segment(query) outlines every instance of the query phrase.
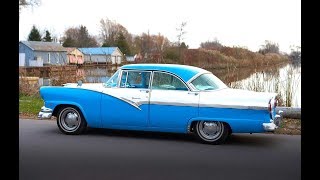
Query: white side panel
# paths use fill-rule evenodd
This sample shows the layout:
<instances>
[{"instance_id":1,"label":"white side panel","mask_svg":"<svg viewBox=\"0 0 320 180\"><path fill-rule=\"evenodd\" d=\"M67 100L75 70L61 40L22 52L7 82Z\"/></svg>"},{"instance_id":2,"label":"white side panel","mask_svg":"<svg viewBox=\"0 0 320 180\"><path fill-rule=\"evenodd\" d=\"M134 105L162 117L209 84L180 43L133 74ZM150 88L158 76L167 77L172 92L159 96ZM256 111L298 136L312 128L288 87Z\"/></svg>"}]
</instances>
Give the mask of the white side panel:
<instances>
[{"instance_id":1,"label":"white side panel","mask_svg":"<svg viewBox=\"0 0 320 180\"><path fill-rule=\"evenodd\" d=\"M276 93L272 93L258 92L244 90L227 88L227 89L216 90L212 91L200 92L200 102L199 106L202 107L215 107L236 108L241 108L239 109L248 108L256 109L263 108L267 108L268 106L269 101L272 97L276 96Z\"/></svg>"}]
</instances>

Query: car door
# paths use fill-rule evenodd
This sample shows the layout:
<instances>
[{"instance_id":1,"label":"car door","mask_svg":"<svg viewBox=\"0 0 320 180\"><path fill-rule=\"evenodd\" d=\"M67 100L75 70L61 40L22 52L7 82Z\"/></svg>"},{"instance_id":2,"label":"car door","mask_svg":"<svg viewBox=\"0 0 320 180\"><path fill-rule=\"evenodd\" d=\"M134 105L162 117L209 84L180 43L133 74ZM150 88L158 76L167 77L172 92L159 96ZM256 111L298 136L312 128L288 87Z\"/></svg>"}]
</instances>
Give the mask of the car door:
<instances>
[{"instance_id":1,"label":"car door","mask_svg":"<svg viewBox=\"0 0 320 180\"><path fill-rule=\"evenodd\" d=\"M186 85L181 79L174 75L169 73L156 71L153 74L152 86L151 90L150 103L150 117L149 124L150 128L157 130L163 131L174 132L185 132L187 127L188 121L192 118L198 116L198 110L199 94L196 92L191 92Z\"/></svg>"},{"instance_id":2,"label":"car door","mask_svg":"<svg viewBox=\"0 0 320 180\"><path fill-rule=\"evenodd\" d=\"M150 92L149 86L150 82L150 78L151 72L146 71L130 70L122 70L120 77L120 84L115 88L106 88L104 93L111 96L103 96L102 101L102 119L103 127L115 127L120 126L127 127L146 127L148 124L149 100Z\"/></svg>"}]
</instances>

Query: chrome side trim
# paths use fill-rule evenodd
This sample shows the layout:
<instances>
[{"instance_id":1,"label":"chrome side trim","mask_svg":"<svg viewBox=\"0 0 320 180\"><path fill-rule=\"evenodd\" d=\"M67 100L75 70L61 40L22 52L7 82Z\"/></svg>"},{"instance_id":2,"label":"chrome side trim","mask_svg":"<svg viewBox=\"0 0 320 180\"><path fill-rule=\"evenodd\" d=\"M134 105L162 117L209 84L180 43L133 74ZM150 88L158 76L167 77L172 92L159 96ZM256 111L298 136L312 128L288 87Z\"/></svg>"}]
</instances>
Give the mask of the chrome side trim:
<instances>
[{"instance_id":1,"label":"chrome side trim","mask_svg":"<svg viewBox=\"0 0 320 180\"><path fill-rule=\"evenodd\" d=\"M195 79L201 75L204 74L209 73L207 72L200 72L198 73L188 80L186 83L189 84Z\"/></svg>"},{"instance_id":2,"label":"chrome side trim","mask_svg":"<svg viewBox=\"0 0 320 180\"><path fill-rule=\"evenodd\" d=\"M221 108L226 108L241 109L246 109L261 110L268 110L268 107L253 106L249 106L235 105L230 105L214 104L200 104L199 107L206 107Z\"/></svg>"},{"instance_id":3,"label":"chrome side trim","mask_svg":"<svg viewBox=\"0 0 320 180\"><path fill-rule=\"evenodd\" d=\"M44 105L43 107L42 105L41 110L38 114L38 118L43 119L51 119L53 110L49 108L46 108Z\"/></svg>"},{"instance_id":4,"label":"chrome side trim","mask_svg":"<svg viewBox=\"0 0 320 180\"><path fill-rule=\"evenodd\" d=\"M198 104L196 103L185 103L173 102L175 103L171 102L165 102L153 101L151 102L150 103L150 104L159 105L164 105L179 106L187 106L198 107Z\"/></svg>"},{"instance_id":5,"label":"chrome side trim","mask_svg":"<svg viewBox=\"0 0 320 180\"><path fill-rule=\"evenodd\" d=\"M124 101L133 106L141 111L141 108L139 106L145 103L141 102L137 103L135 102L130 100L123 97L118 98Z\"/></svg>"}]
</instances>

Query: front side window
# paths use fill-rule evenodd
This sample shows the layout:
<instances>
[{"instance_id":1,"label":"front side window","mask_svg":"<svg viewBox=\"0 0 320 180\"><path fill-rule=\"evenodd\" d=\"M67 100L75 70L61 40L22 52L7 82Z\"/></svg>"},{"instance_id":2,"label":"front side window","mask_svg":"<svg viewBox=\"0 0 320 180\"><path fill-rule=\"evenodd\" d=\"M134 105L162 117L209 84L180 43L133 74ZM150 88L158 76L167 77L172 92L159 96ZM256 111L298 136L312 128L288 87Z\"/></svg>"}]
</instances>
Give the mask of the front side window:
<instances>
[{"instance_id":1,"label":"front side window","mask_svg":"<svg viewBox=\"0 0 320 180\"><path fill-rule=\"evenodd\" d=\"M191 84L198 90L214 90L218 89L227 88L227 86L218 78L212 74L210 73L206 73L201 75L192 81Z\"/></svg>"},{"instance_id":2,"label":"front side window","mask_svg":"<svg viewBox=\"0 0 320 180\"><path fill-rule=\"evenodd\" d=\"M122 73L121 77L120 86L122 88L149 88L150 74L151 74L150 72L142 71L128 71L124 70Z\"/></svg>"},{"instance_id":3,"label":"front side window","mask_svg":"<svg viewBox=\"0 0 320 180\"><path fill-rule=\"evenodd\" d=\"M154 72L152 87L152 89L170 90L182 90L187 91L188 89L184 83L181 80L174 76L170 74L162 72Z\"/></svg>"},{"instance_id":4,"label":"front side window","mask_svg":"<svg viewBox=\"0 0 320 180\"><path fill-rule=\"evenodd\" d=\"M104 85L106 87L116 87L118 82L120 70L119 70L115 72L113 76L109 79L107 81Z\"/></svg>"}]
</instances>

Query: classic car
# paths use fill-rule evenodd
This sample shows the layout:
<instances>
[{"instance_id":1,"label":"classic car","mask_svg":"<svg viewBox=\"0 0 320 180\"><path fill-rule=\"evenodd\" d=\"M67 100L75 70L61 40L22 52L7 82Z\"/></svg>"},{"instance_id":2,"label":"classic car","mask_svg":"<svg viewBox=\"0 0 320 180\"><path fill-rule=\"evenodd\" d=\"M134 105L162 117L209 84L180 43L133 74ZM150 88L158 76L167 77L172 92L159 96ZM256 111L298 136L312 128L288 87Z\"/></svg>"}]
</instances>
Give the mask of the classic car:
<instances>
[{"instance_id":1,"label":"classic car","mask_svg":"<svg viewBox=\"0 0 320 180\"><path fill-rule=\"evenodd\" d=\"M83 133L87 127L113 129L183 133L193 133L201 142L211 144L222 144L233 133L254 133L273 132L279 125L282 119L281 112L276 112L277 98L277 93L259 92L230 88L212 73L204 69L192 66L173 64L130 64L121 66L105 83L68 83L61 86L41 86L40 94L45 103L38 115L41 119L56 117L58 127L63 134L74 135Z\"/></svg>"}]
</instances>

